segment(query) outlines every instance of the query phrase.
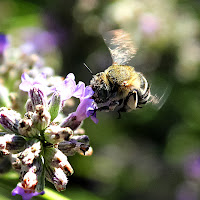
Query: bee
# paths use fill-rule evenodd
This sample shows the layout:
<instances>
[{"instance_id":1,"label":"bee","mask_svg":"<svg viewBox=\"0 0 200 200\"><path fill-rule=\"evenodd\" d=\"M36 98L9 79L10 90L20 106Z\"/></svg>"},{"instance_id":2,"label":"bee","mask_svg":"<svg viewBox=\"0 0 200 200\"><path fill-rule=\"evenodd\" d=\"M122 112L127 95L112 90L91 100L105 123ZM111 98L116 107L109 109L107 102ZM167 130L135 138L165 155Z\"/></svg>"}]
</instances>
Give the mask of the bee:
<instances>
[{"instance_id":1,"label":"bee","mask_svg":"<svg viewBox=\"0 0 200 200\"><path fill-rule=\"evenodd\" d=\"M107 45L111 54L113 60L113 64L109 67L103 72L98 73L94 75L90 82L90 85L94 91L93 98L97 105L99 111L107 111L105 112L113 111L117 111L120 115L120 112L129 112L138 108L140 108L145 104L153 100L153 95L151 95L149 83L142 73L135 71L134 67L125 64L132 59L135 55L137 51L129 34L124 31L120 29L109 32L107 36L112 38L108 41L105 36L105 42L109 45Z\"/></svg>"}]
</instances>

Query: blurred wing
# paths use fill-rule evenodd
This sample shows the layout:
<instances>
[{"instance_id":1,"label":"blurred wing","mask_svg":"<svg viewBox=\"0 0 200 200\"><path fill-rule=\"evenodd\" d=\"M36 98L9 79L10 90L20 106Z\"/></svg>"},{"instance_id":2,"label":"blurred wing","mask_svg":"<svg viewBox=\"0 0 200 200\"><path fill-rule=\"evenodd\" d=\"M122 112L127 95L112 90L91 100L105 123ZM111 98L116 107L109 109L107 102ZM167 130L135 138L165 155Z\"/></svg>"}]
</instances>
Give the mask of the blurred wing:
<instances>
[{"instance_id":1,"label":"blurred wing","mask_svg":"<svg viewBox=\"0 0 200 200\"><path fill-rule=\"evenodd\" d=\"M113 63L117 63L119 65L126 65L135 55L137 51L130 36L131 35L127 33L121 29L116 30L110 31L103 35L104 40L111 54L111 55L113 62Z\"/></svg>"},{"instance_id":2,"label":"blurred wing","mask_svg":"<svg viewBox=\"0 0 200 200\"><path fill-rule=\"evenodd\" d=\"M165 103L169 96L171 92L172 87L173 86L168 83L164 82L163 82L161 83L155 87L155 85L152 89L151 87L152 90L151 90L153 94L152 95L151 99L153 104L153 106L156 110L160 110Z\"/></svg>"}]
</instances>

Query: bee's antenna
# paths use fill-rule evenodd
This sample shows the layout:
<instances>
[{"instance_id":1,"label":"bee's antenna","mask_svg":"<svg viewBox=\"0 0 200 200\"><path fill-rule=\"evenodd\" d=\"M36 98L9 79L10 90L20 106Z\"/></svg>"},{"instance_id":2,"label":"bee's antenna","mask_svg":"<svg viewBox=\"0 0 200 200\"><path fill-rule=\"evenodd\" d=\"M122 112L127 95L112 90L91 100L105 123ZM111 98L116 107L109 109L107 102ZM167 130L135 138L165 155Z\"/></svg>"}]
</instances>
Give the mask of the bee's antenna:
<instances>
[{"instance_id":1,"label":"bee's antenna","mask_svg":"<svg viewBox=\"0 0 200 200\"><path fill-rule=\"evenodd\" d=\"M84 65L92 75L94 75L90 68L85 64L87 63L83 63Z\"/></svg>"}]
</instances>

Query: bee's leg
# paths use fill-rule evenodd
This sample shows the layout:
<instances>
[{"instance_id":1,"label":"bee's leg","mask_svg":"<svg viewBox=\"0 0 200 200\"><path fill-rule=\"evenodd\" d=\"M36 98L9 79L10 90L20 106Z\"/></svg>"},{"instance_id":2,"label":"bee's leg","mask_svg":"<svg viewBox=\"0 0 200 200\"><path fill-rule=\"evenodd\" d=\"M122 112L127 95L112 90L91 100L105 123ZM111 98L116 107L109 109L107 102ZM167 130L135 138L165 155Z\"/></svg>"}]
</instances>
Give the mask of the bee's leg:
<instances>
[{"instance_id":1,"label":"bee's leg","mask_svg":"<svg viewBox=\"0 0 200 200\"><path fill-rule=\"evenodd\" d=\"M100 108L96 109L96 111L100 111L109 112L110 110L109 111L109 106L101 106L103 107L98 107Z\"/></svg>"},{"instance_id":2,"label":"bee's leg","mask_svg":"<svg viewBox=\"0 0 200 200\"><path fill-rule=\"evenodd\" d=\"M123 107L118 111L120 112L128 112L136 109L138 105L138 94L137 90L132 90L134 91L129 92L128 96L125 98Z\"/></svg>"},{"instance_id":3,"label":"bee's leg","mask_svg":"<svg viewBox=\"0 0 200 200\"><path fill-rule=\"evenodd\" d=\"M119 109L117 112L118 114L118 118L116 119L121 119L121 113Z\"/></svg>"},{"instance_id":4,"label":"bee's leg","mask_svg":"<svg viewBox=\"0 0 200 200\"><path fill-rule=\"evenodd\" d=\"M120 105L120 102L118 101L114 101L110 103L109 107L110 111L114 111L116 107Z\"/></svg>"},{"instance_id":5,"label":"bee's leg","mask_svg":"<svg viewBox=\"0 0 200 200\"><path fill-rule=\"evenodd\" d=\"M94 116L96 113L98 109L99 108L95 108L93 111L89 111L91 112L91 116Z\"/></svg>"},{"instance_id":6,"label":"bee's leg","mask_svg":"<svg viewBox=\"0 0 200 200\"><path fill-rule=\"evenodd\" d=\"M114 111L116 107L120 105L120 102L118 101L113 101L107 106L103 106L98 108L97 110L99 111L103 111L107 112Z\"/></svg>"}]
</instances>

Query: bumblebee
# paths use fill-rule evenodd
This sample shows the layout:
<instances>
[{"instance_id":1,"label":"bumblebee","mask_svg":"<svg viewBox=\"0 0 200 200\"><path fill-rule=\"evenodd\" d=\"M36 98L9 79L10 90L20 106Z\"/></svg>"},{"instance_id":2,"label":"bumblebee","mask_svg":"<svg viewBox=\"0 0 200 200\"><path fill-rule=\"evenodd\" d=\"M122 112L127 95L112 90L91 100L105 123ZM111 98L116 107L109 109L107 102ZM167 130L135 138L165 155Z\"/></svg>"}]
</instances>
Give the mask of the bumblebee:
<instances>
[{"instance_id":1,"label":"bumblebee","mask_svg":"<svg viewBox=\"0 0 200 200\"><path fill-rule=\"evenodd\" d=\"M150 88L148 82L142 73L135 71L134 67L126 65L125 63L131 60L134 55L135 55L137 50L134 46L129 34L120 29L109 32L105 39L113 60L113 64L109 67L103 72L98 73L91 78L90 85L94 92L93 97L92 97L97 104L99 111L108 111L128 112L140 108L145 104L151 101L152 94L151 96ZM108 37L112 38L108 41Z\"/></svg>"}]
</instances>

